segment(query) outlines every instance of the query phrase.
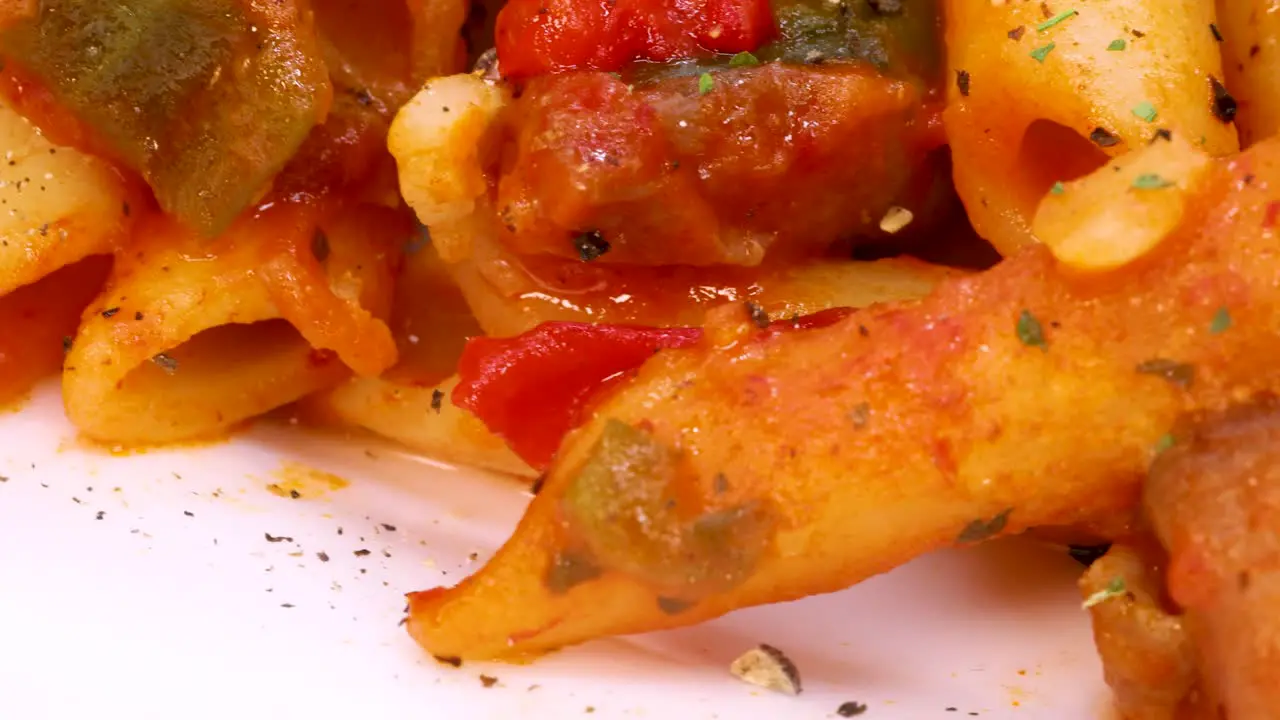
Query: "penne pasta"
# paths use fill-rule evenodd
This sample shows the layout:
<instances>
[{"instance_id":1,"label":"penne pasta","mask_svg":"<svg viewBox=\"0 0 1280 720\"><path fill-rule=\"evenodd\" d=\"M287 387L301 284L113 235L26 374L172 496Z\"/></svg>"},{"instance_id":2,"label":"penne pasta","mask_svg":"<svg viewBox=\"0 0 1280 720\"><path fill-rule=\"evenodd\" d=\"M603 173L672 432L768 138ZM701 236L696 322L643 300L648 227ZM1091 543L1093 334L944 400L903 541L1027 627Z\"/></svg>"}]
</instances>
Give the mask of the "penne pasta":
<instances>
[{"instance_id":1,"label":"penne pasta","mask_svg":"<svg viewBox=\"0 0 1280 720\"><path fill-rule=\"evenodd\" d=\"M1280 131L1280 95L1277 91L1277 84L1280 80L1280 16L1273 2L1266 0L1217 0L1218 16L1217 29L1222 38L1222 52L1226 76L1226 86L1239 104L1236 122L1239 128L1241 144L1246 147L1270 137Z\"/></svg>"},{"instance_id":2,"label":"penne pasta","mask_svg":"<svg viewBox=\"0 0 1280 720\"><path fill-rule=\"evenodd\" d=\"M1006 256L1036 239L1030 223L1038 202L1055 184L1084 176L1113 157L1143 147L1160 131L1172 132L1215 156L1238 150L1236 129L1216 112L1214 83L1224 81L1222 61L1210 26L1215 20L1212 0L1137 0L1121 3L1104 0L1079 0L1073 3L992 2L988 0L946 0L948 62L955 82L949 86L945 125L954 158L954 180L976 230Z\"/></svg>"},{"instance_id":3,"label":"penne pasta","mask_svg":"<svg viewBox=\"0 0 1280 720\"><path fill-rule=\"evenodd\" d=\"M241 219L211 245L162 216L151 216L139 228L132 247L118 257L105 291L86 312L66 362L63 389L68 416L85 435L100 441L123 444L161 443L211 435L264 412L336 383L354 371L373 376L395 363L395 349L385 322L391 298L393 252L406 226L397 212L375 208L356 208L319 220L306 208L283 206Z\"/></svg>"}]
</instances>

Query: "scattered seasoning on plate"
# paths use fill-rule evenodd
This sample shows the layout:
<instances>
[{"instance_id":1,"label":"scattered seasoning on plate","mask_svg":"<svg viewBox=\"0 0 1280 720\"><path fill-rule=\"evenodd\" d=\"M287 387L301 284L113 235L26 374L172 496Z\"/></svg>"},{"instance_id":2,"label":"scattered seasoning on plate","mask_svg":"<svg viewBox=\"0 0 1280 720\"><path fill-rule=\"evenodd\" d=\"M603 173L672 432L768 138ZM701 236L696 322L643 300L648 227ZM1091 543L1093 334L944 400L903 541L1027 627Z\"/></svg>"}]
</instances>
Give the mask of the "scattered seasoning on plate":
<instances>
[{"instance_id":1,"label":"scattered seasoning on plate","mask_svg":"<svg viewBox=\"0 0 1280 720\"><path fill-rule=\"evenodd\" d=\"M868 705L854 701L848 701L841 704L837 709L836 714L841 717L853 717L862 715L868 711Z\"/></svg>"},{"instance_id":2,"label":"scattered seasoning on plate","mask_svg":"<svg viewBox=\"0 0 1280 720\"><path fill-rule=\"evenodd\" d=\"M1127 587L1124 578L1120 577L1116 577L1104 588L1092 594L1082 602L1082 609L1088 609L1113 598L1121 596L1127 593Z\"/></svg>"},{"instance_id":3,"label":"scattered seasoning on plate","mask_svg":"<svg viewBox=\"0 0 1280 720\"><path fill-rule=\"evenodd\" d=\"M1039 347L1045 351L1049 350L1041 323L1029 310L1023 309L1016 323L1016 333L1020 342L1029 347Z\"/></svg>"},{"instance_id":4,"label":"scattered seasoning on plate","mask_svg":"<svg viewBox=\"0 0 1280 720\"><path fill-rule=\"evenodd\" d=\"M1025 26L1020 25L1008 31L1007 36L1014 41L1019 41L1025 33Z\"/></svg>"},{"instance_id":5,"label":"scattered seasoning on plate","mask_svg":"<svg viewBox=\"0 0 1280 720\"><path fill-rule=\"evenodd\" d=\"M1238 103L1223 84L1217 78L1210 76L1210 80L1212 95L1212 110L1215 118L1224 123L1231 123L1235 119L1238 108Z\"/></svg>"},{"instance_id":6,"label":"scattered seasoning on plate","mask_svg":"<svg viewBox=\"0 0 1280 720\"><path fill-rule=\"evenodd\" d=\"M293 538L286 536L273 536L268 533L264 533L265 539L270 543L293 542Z\"/></svg>"},{"instance_id":7,"label":"scattered seasoning on plate","mask_svg":"<svg viewBox=\"0 0 1280 720\"><path fill-rule=\"evenodd\" d=\"M295 489L291 489L289 492L290 499L300 499L302 496L299 491Z\"/></svg>"},{"instance_id":8,"label":"scattered seasoning on plate","mask_svg":"<svg viewBox=\"0 0 1280 720\"><path fill-rule=\"evenodd\" d=\"M741 655L730 665L730 672L736 677L750 684L794 696L802 692L801 677L795 664L780 650L770 645L763 643Z\"/></svg>"},{"instance_id":9,"label":"scattered seasoning on plate","mask_svg":"<svg viewBox=\"0 0 1280 720\"><path fill-rule=\"evenodd\" d=\"M956 70L956 85L959 92L963 97L968 97L970 93L970 83L971 79L970 74L967 70Z\"/></svg>"},{"instance_id":10,"label":"scattered seasoning on plate","mask_svg":"<svg viewBox=\"0 0 1280 720\"><path fill-rule=\"evenodd\" d=\"M1215 313L1211 321L1209 331L1212 334L1220 334L1231 328L1233 320L1227 307L1220 307Z\"/></svg>"},{"instance_id":11,"label":"scattered seasoning on plate","mask_svg":"<svg viewBox=\"0 0 1280 720\"><path fill-rule=\"evenodd\" d=\"M1135 369L1140 374L1154 375L1182 388L1190 387L1194 380L1195 370L1193 365L1164 358L1154 358L1138 364Z\"/></svg>"},{"instance_id":12,"label":"scattered seasoning on plate","mask_svg":"<svg viewBox=\"0 0 1280 720\"><path fill-rule=\"evenodd\" d=\"M105 516L105 511L98 511L96 514L95 519L98 520L103 520Z\"/></svg>"},{"instance_id":13,"label":"scattered seasoning on plate","mask_svg":"<svg viewBox=\"0 0 1280 720\"><path fill-rule=\"evenodd\" d=\"M715 78L709 73L702 73L698 79L698 91L700 95L705 95L711 92L715 86Z\"/></svg>"},{"instance_id":14,"label":"scattered seasoning on plate","mask_svg":"<svg viewBox=\"0 0 1280 720\"><path fill-rule=\"evenodd\" d=\"M1037 31L1042 33L1078 14L1077 10L1071 9L1059 13L1040 23L1035 26Z\"/></svg>"},{"instance_id":15,"label":"scattered seasoning on plate","mask_svg":"<svg viewBox=\"0 0 1280 720\"><path fill-rule=\"evenodd\" d=\"M573 239L573 243L578 252L580 259L584 262L590 262L595 260L607 253L612 248L600 232L596 230L591 230L576 235Z\"/></svg>"},{"instance_id":16,"label":"scattered seasoning on plate","mask_svg":"<svg viewBox=\"0 0 1280 720\"><path fill-rule=\"evenodd\" d=\"M1056 47L1056 43L1051 42L1046 45L1037 48L1031 51L1029 55L1038 62L1044 63L1046 58Z\"/></svg>"},{"instance_id":17,"label":"scattered seasoning on plate","mask_svg":"<svg viewBox=\"0 0 1280 720\"><path fill-rule=\"evenodd\" d=\"M1158 112L1154 105L1148 101L1141 101L1130 110L1133 114L1148 123L1155 121L1158 116Z\"/></svg>"},{"instance_id":18,"label":"scattered seasoning on plate","mask_svg":"<svg viewBox=\"0 0 1280 720\"><path fill-rule=\"evenodd\" d=\"M1119 138L1104 128L1100 127L1096 127L1090 134L1090 140L1099 146L1104 148L1116 146L1120 141Z\"/></svg>"},{"instance_id":19,"label":"scattered seasoning on plate","mask_svg":"<svg viewBox=\"0 0 1280 720\"><path fill-rule=\"evenodd\" d=\"M462 666L463 662L461 658L457 656L447 656L433 655L433 657L437 662L457 668Z\"/></svg>"},{"instance_id":20,"label":"scattered seasoning on plate","mask_svg":"<svg viewBox=\"0 0 1280 720\"><path fill-rule=\"evenodd\" d=\"M357 557L364 557L370 555L371 551L367 549L361 549L353 552L353 555Z\"/></svg>"},{"instance_id":21,"label":"scattered seasoning on plate","mask_svg":"<svg viewBox=\"0 0 1280 720\"><path fill-rule=\"evenodd\" d=\"M1131 185L1132 188L1143 190L1163 189L1175 185L1173 181L1168 180L1155 173L1144 173L1135 177Z\"/></svg>"},{"instance_id":22,"label":"scattered seasoning on plate","mask_svg":"<svg viewBox=\"0 0 1280 720\"><path fill-rule=\"evenodd\" d=\"M9 478L6 476L0 475L0 483L5 483L9 481Z\"/></svg>"},{"instance_id":23,"label":"scattered seasoning on plate","mask_svg":"<svg viewBox=\"0 0 1280 720\"><path fill-rule=\"evenodd\" d=\"M388 532L397 532L397 526L386 523L380 523L380 527Z\"/></svg>"},{"instance_id":24,"label":"scattered seasoning on plate","mask_svg":"<svg viewBox=\"0 0 1280 720\"><path fill-rule=\"evenodd\" d=\"M761 305L752 301L746 301L745 306L750 320L758 329L768 329L770 322L768 314Z\"/></svg>"},{"instance_id":25,"label":"scattered seasoning on plate","mask_svg":"<svg viewBox=\"0 0 1280 720\"><path fill-rule=\"evenodd\" d=\"M484 688L492 688L498 681L497 677L482 674L478 676L481 683Z\"/></svg>"},{"instance_id":26,"label":"scattered seasoning on plate","mask_svg":"<svg viewBox=\"0 0 1280 720\"><path fill-rule=\"evenodd\" d=\"M288 609L296 607L295 606L295 605L291 603L282 603L280 607Z\"/></svg>"},{"instance_id":27,"label":"scattered seasoning on plate","mask_svg":"<svg viewBox=\"0 0 1280 720\"><path fill-rule=\"evenodd\" d=\"M194 513L190 511L186 511L184 510L183 512L184 516L190 517L194 517Z\"/></svg>"},{"instance_id":28,"label":"scattered seasoning on plate","mask_svg":"<svg viewBox=\"0 0 1280 720\"><path fill-rule=\"evenodd\" d=\"M442 407L442 403L444 396L444 392L438 389L434 389L432 393L431 401L430 405L432 410L434 410L436 414L440 414Z\"/></svg>"},{"instance_id":29,"label":"scattered seasoning on plate","mask_svg":"<svg viewBox=\"0 0 1280 720\"><path fill-rule=\"evenodd\" d=\"M322 562L329 562L330 558L326 552L322 551L318 551L315 556Z\"/></svg>"},{"instance_id":30,"label":"scattered seasoning on plate","mask_svg":"<svg viewBox=\"0 0 1280 720\"><path fill-rule=\"evenodd\" d=\"M1126 49L1127 45L1126 41L1121 37L1110 42L1106 49L1113 52L1118 51L1123 51Z\"/></svg>"},{"instance_id":31,"label":"scattered seasoning on plate","mask_svg":"<svg viewBox=\"0 0 1280 720\"><path fill-rule=\"evenodd\" d=\"M1012 508L1007 508L989 520L975 519L963 528L957 537L957 543L964 544L978 543L989 539L1001 533L1007 525L1008 518L1012 512Z\"/></svg>"}]
</instances>

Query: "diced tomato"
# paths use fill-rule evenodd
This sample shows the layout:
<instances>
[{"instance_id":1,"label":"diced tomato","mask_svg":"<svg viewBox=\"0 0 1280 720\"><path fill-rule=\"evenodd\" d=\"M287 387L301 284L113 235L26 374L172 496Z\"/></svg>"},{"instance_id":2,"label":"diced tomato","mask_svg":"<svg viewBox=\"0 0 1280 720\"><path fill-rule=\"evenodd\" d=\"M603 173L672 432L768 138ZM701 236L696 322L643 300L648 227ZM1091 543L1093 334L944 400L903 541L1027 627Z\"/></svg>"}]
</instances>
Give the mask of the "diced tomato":
<instances>
[{"instance_id":1,"label":"diced tomato","mask_svg":"<svg viewBox=\"0 0 1280 720\"><path fill-rule=\"evenodd\" d=\"M661 328L548 321L521 335L508 338L474 338L467 343L458 365L459 381L452 394L452 403L475 414L490 430L504 439L514 452L536 469L548 468L564 436L582 422L589 403L640 366L658 350L687 347L702 340L702 328ZM769 326L763 333L773 334L822 328L837 323L854 311L849 308L832 308Z\"/></svg>"},{"instance_id":2,"label":"diced tomato","mask_svg":"<svg viewBox=\"0 0 1280 720\"><path fill-rule=\"evenodd\" d=\"M505 77L518 79L574 69L618 70L633 60L661 62L713 53L734 53L756 49L774 34L775 26L768 0L511 0L500 13L496 28L496 43L501 69Z\"/></svg>"},{"instance_id":3,"label":"diced tomato","mask_svg":"<svg viewBox=\"0 0 1280 720\"><path fill-rule=\"evenodd\" d=\"M453 403L474 413L530 465L541 470L549 465L564 435L579 423L584 406L596 390L610 377L635 369L659 349L684 347L697 343L703 332L696 328L655 328L577 323L545 323L524 334L513 338L477 338L469 341L458 364L460 380L452 394Z\"/></svg>"}]
</instances>

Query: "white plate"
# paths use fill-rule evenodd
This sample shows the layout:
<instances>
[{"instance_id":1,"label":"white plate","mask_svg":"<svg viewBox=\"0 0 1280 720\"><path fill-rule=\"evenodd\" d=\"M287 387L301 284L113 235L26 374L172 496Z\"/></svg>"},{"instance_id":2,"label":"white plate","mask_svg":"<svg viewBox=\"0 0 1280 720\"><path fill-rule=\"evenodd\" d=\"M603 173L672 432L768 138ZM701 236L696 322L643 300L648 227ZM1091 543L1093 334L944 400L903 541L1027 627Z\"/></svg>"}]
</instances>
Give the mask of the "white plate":
<instances>
[{"instance_id":1,"label":"white plate","mask_svg":"<svg viewBox=\"0 0 1280 720\"><path fill-rule=\"evenodd\" d=\"M1063 554L1020 541L930 556L841 593L744 611L700 627L592 643L522 666L488 665L441 666L422 653L398 626L406 591L455 582L483 562L512 529L528 497L512 482L434 465L369 440L342 441L264 423L226 443L118 457L83 445L63 418L56 387L45 387L20 411L0 416L0 558L0 718L371 718L569 718L829 718L847 700L867 704L867 720L910 718L1092 718L1109 714L1107 694L1074 584L1080 568ZM781 647L797 663L805 693L794 699L745 686L726 672L733 657L762 641ZM282 498L265 489L288 462L337 474L351 485L320 498ZM492 688L481 685L482 673L499 679Z\"/></svg>"}]
</instances>

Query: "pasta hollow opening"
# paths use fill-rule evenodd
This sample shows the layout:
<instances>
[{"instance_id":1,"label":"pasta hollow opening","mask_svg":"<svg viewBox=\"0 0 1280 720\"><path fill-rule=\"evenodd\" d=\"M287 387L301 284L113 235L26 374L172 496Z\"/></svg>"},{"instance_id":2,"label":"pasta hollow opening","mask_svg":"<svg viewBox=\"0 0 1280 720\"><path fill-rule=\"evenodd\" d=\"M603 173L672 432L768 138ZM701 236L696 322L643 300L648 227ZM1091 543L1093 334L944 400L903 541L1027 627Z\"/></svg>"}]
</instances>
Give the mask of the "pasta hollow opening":
<instances>
[{"instance_id":1,"label":"pasta hollow opening","mask_svg":"<svg viewBox=\"0 0 1280 720\"><path fill-rule=\"evenodd\" d=\"M1070 128L1051 120L1039 119L1031 123L1023 135L1018 150L1015 181L1031 200L1030 207L1034 208L1038 201L1058 182L1067 182L1089 175L1106 164L1110 158L1091 141Z\"/></svg>"}]
</instances>

